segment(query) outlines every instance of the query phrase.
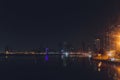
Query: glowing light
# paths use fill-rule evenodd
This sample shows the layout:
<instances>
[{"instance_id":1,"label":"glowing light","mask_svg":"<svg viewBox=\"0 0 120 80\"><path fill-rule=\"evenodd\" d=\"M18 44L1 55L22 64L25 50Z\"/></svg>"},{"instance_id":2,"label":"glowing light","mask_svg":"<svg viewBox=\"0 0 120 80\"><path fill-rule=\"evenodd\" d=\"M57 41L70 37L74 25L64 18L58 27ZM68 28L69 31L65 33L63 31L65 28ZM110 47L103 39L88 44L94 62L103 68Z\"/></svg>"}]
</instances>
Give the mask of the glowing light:
<instances>
[{"instance_id":1,"label":"glowing light","mask_svg":"<svg viewBox=\"0 0 120 80\"><path fill-rule=\"evenodd\" d=\"M45 61L48 61L48 55L45 56Z\"/></svg>"},{"instance_id":2,"label":"glowing light","mask_svg":"<svg viewBox=\"0 0 120 80\"><path fill-rule=\"evenodd\" d=\"M101 54L98 54L98 57L101 57Z\"/></svg>"},{"instance_id":3,"label":"glowing light","mask_svg":"<svg viewBox=\"0 0 120 80\"><path fill-rule=\"evenodd\" d=\"M101 70L99 67L98 69L99 73Z\"/></svg>"},{"instance_id":4,"label":"glowing light","mask_svg":"<svg viewBox=\"0 0 120 80\"><path fill-rule=\"evenodd\" d=\"M98 41L101 39L96 39Z\"/></svg>"},{"instance_id":5,"label":"glowing light","mask_svg":"<svg viewBox=\"0 0 120 80\"><path fill-rule=\"evenodd\" d=\"M9 51L6 51L6 54L9 54Z\"/></svg>"},{"instance_id":6,"label":"glowing light","mask_svg":"<svg viewBox=\"0 0 120 80\"><path fill-rule=\"evenodd\" d=\"M115 61L115 58L112 58L109 60L114 61Z\"/></svg>"},{"instance_id":7,"label":"glowing light","mask_svg":"<svg viewBox=\"0 0 120 80\"><path fill-rule=\"evenodd\" d=\"M101 67L102 63L103 62L99 62L98 65L98 67Z\"/></svg>"},{"instance_id":8,"label":"glowing light","mask_svg":"<svg viewBox=\"0 0 120 80\"><path fill-rule=\"evenodd\" d=\"M118 34L113 38L115 38L115 42L114 40L116 46L116 50L119 50L120 48L120 34Z\"/></svg>"},{"instance_id":9,"label":"glowing light","mask_svg":"<svg viewBox=\"0 0 120 80\"><path fill-rule=\"evenodd\" d=\"M93 57L91 56L93 55L88 55L89 58Z\"/></svg>"},{"instance_id":10,"label":"glowing light","mask_svg":"<svg viewBox=\"0 0 120 80\"><path fill-rule=\"evenodd\" d=\"M117 28L116 26L112 32L111 30L111 34L110 37L111 43L109 44L113 45L110 47L116 50L116 51L120 51L120 28L118 24Z\"/></svg>"},{"instance_id":11,"label":"glowing light","mask_svg":"<svg viewBox=\"0 0 120 80\"><path fill-rule=\"evenodd\" d=\"M68 54L66 51L65 56L68 57L69 53Z\"/></svg>"},{"instance_id":12,"label":"glowing light","mask_svg":"<svg viewBox=\"0 0 120 80\"><path fill-rule=\"evenodd\" d=\"M109 57L114 57L115 55L115 50L109 50L111 51L107 51L108 58Z\"/></svg>"},{"instance_id":13,"label":"glowing light","mask_svg":"<svg viewBox=\"0 0 120 80\"><path fill-rule=\"evenodd\" d=\"M113 55L110 53L107 55L111 57Z\"/></svg>"}]
</instances>

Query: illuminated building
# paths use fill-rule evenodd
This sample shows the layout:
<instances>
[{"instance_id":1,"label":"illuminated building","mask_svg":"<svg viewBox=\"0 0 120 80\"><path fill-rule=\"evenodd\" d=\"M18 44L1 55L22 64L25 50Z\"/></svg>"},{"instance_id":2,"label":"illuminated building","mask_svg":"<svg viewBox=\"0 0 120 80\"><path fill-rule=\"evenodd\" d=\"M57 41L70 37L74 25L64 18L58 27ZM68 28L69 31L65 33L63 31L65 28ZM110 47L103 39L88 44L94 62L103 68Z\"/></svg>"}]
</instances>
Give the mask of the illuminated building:
<instances>
[{"instance_id":1,"label":"illuminated building","mask_svg":"<svg viewBox=\"0 0 120 80\"><path fill-rule=\"evenodd\" d=\"M119 45L120 41L120 25L118 25L110 27L109 36L108 34L109 38L109 50L114 50L119 51L120 47L120 43Z\"/></svg>"}]
</instances>

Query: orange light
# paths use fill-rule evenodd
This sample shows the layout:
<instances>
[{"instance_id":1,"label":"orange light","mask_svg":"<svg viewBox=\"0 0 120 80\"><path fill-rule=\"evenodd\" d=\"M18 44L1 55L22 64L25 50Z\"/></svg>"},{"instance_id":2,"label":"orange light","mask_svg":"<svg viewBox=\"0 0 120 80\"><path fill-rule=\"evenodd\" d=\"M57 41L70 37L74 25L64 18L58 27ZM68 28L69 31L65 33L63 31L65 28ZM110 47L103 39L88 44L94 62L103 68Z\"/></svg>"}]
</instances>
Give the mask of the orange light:
<instances>
[{"instance_id":1,"label":"orange light","mask_svg":"<svg viewBox=\"0 0 120 80\"><path fill-rule=\"evenodd\" d=\"M101 57L101 54L98 54L98 57Z\"/></svg>"},{"instance_id":2,"label":"orange light","mask_svg":"<svg viewBox=\"0 0 120 80\"><path fill-rule=\"evenodd\" d=\"M114 57L115 53L115 50L109 50L111 51L107 51L107 56L112 57Z\"/></svg>"},{"instance_id":3,"label":"orange light","mask_svg":"<svg viewBox=\"0 0 120 80\"><path fill-rule=\"evenodd\" d=\"M120 28L118 27L116 27L114 31L113 31L111 35L111 39L112 43L110 43L114 45L114 47L113 47L116 51L120 51Z\"/></svg>"}]
</instances>

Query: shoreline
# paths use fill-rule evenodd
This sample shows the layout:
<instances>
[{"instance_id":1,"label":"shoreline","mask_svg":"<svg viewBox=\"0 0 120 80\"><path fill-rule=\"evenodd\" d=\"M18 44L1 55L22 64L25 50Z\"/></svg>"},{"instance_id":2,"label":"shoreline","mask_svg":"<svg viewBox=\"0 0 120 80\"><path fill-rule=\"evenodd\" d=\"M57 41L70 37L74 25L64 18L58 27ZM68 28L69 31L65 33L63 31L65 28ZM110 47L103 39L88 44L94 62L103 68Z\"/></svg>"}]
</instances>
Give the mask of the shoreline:
<instances>
[{"instance_id":1,"label":"shoreline","mask_svg":"<svg viewBox=\"0 0 120 80\"><path fill-rule=\"evenodd\" d=\"M118 61L113 61L109 60L99 59L91 58L91 60L96 61L100 61L106 63L116 64L120 64L120 60Z\"/></svg>"}]
</instances>

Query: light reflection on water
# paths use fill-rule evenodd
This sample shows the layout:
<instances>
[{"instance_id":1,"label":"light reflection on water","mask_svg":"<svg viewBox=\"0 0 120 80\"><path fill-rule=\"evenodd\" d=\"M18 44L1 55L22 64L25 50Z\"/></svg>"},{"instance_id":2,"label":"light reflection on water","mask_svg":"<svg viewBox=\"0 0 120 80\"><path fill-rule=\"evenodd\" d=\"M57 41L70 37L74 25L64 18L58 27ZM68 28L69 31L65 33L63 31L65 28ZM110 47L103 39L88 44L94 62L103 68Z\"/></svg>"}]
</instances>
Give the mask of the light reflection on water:
<instances>
[{"instance_id":1,"label":"light reflection on water","mask_svg":"<svg viewBox=\"0 0 120 80\"><path fill-rule=\"evenodd\" d=\"M68 57L65 55L61 55L62 63L63 61L63 66L66 67L67 65L67 61Z\"/></svg>"},{"instance_id":2,"label":"light reflection on water","mask_svg":"<svg viewBox=\"0 0 120 80\"><path fill-rule=\"evenodd\" d=\"M120 64L114 63L110 63L98 61L94 61L93 63L94 67L95 70L103 74L104 75L106 75L107 79L112 80L120 80Z\"/></svg>"},{"instance_id":3,"label":"light reflection on water","mask_svg":"<svg viewBox=\"0 0 120 80\"><path fill-rule=\"evenodd\" d=\"M48 68L48 66L52 66L50 65L56 66L61 68L62 67L66 69L68 68L68 72L69 71L73 72L71 71L72 69L74 74L75 73L74 68L78 73L79 71L79 74L83 74L87 76L98 77L95 79L90 79L93 80L98 80L96 79L103 80L120 80L120 65L118 64L109 63L100 61L93 61L89 58L87 58L81 59L83 58L79 55L71 55L67 56L63 55L51 55L45 54L47 55L33 55L23 56L25 55L19 56L10 56L8 55L4 56L0 56L0 65L5 64L9 64L11 65L16 64L20 64L20 65L24 64L28 64L32 65L31 64L36 66L36 65L40 67L44 65L45 65L44 67ZM79 76L78 74L78 79L79 77ZM70 73L65 73L68 74ZM71 72L70 74L72 74ZM69 69L70 67L70 70ZM84 72L85 71L87 72Z\"/></svg>"},{"instance_id":4,"label":"light reflection on water","mask_svg":"<svg viewBox=\"0 0 120 80\"><path fill-rule=\"evenodd\" d=\"M47 53L45 56L45 61L49 61L47 60L49 59Z\"/></svg>"}]
</instances>

